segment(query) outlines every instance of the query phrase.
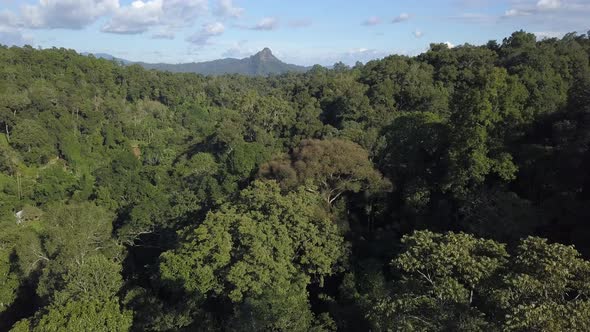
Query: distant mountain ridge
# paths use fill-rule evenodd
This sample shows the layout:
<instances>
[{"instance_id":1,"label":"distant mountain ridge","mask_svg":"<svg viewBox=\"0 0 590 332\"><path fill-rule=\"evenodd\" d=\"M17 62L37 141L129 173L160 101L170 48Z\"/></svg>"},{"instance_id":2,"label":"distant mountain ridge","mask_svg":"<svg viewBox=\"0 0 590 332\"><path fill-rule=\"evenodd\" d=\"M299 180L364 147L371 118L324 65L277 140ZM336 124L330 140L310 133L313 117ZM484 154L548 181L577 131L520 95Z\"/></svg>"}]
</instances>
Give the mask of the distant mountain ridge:
<instances>
[{"instance_id":1,"label":"distant mountain ridge","mask_svg":"<svg viewBox=\"0 0 590 332\"><path fill-rule=\"evenodd\" d=\"M288 72L304 72L311 68L292 64L288 64L283 62L274 56L269 48L264 48L263 50L251 56L242 59L228 58L204 62L197 62L174 64L135 62L119 58L103 53L92 54L96 57L120 62L126 65L137 64L147 69L153 69L178 73L195 73L213 76L227 74L240 74L250 76L267 76L273 74L280 74ZM85 56L89 53L83 53Z\"/></svg>"},{"instance_id":2,"label":"distant mountain ridge","mask_svg":"<svg viewBox=\"0 0 590 332\"><path fill-rule=\"evenodd\" d=\"M127 59L118 58L109 54L105 53L96 53L82 52L81 55L87 56L91 55L97 58L108 60L115 61L122 63L126 65L129 65L134 63L133 61L125 60Z\"/></svg>"}]
</instances>

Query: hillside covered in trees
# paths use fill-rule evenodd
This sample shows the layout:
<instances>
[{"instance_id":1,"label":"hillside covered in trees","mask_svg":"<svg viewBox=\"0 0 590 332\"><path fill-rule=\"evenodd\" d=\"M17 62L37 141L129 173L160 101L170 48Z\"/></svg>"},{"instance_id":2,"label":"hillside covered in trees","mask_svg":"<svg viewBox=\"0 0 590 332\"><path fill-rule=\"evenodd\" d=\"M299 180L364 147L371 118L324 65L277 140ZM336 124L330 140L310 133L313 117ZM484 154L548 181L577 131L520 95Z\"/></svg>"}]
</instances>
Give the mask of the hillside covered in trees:
<instances>
[{"instance_id":1,"label":"hillside covered in trees","mask_svg":"<svg viewBox=\"0 0 590 332\"><path fill-rule=\"evenodd\" d=\"M351 67L337 63L332 70L317 66L304 73L289 73L265 78L234 75L207 77L193 74L161 72L80 55L68 49L0 48L0 331L576 331L589 331L590 315L590 36L571 33L560 39L536 40L534 35L519 30L500 42L491 41L483 46L433 44L428 51L415 57L395 55Z\"/></svg>"},{"instance_id":2,"label":"hillside covered in trees","mask_svg":"<svg viewBox=\"0 0 590 332\"><path fill-rule=\"evenodd\" d=\"M269 48L265 48L251 56L242 59L230 58L219 59L210 61L173 64L157 63L150 63L138 62L137 64L147 69L152 69L180 73L193 73L212 76L227 74L239 74L249 76L263 76L283 74L291 72L300 73L307 71L310 68L292 64L288 64L280 60L274 56Z\"/></svg>"},{"instance_id":3,"label":"hillside covered in trees","mask_svg":"<svg viewBox=\"0 0 590 332\"><path fill-rule=\"evenodd\" d=\"M311 68L307 67L284 63L272 54L272 52L269 48L265 48L251 56L242 59L230 58L219 59L210 61L172 64L162 63L155 63L135 62L128 60L114 57L111 55L102 53L92 54L93 57L116 61L124 65L138 65L144 68L170 72L175 73L194 73L209 76L215 76L227 74L239 74L249 76L261 76L276 75L288 73L303 73ZM83 53L83 55L92 55L89 53Z\"/></svg>"}]
</instances>

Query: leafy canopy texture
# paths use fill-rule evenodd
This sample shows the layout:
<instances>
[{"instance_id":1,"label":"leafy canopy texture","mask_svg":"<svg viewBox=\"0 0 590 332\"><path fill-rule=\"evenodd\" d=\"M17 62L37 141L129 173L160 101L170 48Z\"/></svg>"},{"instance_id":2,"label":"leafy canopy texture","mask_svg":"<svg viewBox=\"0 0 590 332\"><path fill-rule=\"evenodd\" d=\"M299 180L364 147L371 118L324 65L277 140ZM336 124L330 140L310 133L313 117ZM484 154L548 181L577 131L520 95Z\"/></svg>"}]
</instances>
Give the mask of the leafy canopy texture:
<instances>
[{"instance_id":1,"label":"leafy canopy texture","mask_svg":"<svg viewBox=\"0 0 590 332\"><path fill-rule=\"evenodd\" d=\"M567 246L560 244L548 244L546 239L531 237L521 242L517 250L517 255L511 263L510 270L503 276L499 287L492 292L492 298L506 318L505 329L512 331L586 331L590 325L590 262L582 259L580 254L571 246Z\"/></svg>"},{"instance_id":2,"label":"leafy canopy texture","mask_svg":"<svg viewBox=\"0 0 590 332\"><path fill-rule=\"evenodd\" d=\"M390 185L374 167L369 158L367 151L357 144L349 141L338 139L328 139L326 140L303 140L288 157L284 157L270 162L261 167L260 174L264 177L274 179L280 182L283 187L290 188L309 183L318 187L322 196L329 205L336 201L344 192L359 192L363 190L376 191L387 189Z\"/></svg>"},{"instance_id":3,"label":"leafy canopy texture","mask_svg":"<svg viewBox=\"0 0 590 332\"><path fill-rule=\"evenodd\" d=\"M573 247L559 244L550 244L544 239L530 237L522 241L513 257L508 254L504 245L491 240L479 239L465 233L451 233L441 234L428 231L418 231L403 238L404 251L390 263L398 278L394 280L387 294L376 296L371 305L369 316L377 330L418 331L488 331L492 330L517 331L585 331L590 324L590 262L584 261Z\"/></svg>"},{"instance_id":4,"label":"leafy canopy texture","mask_svg":"<svg viewBox=\"0 0 590 332\"><path fill-rule=\"evenodd\" d=\"M323 278L337 271L338 263L345 255L346 247L336 225L329 220L326 213L319 207L320 196L301 188L287 194L282 194L279 185L273 181L255 181L250 187L242 191L236 203L223 205L218 211L209 213L204 222L196 228L188 231L179 248L162 254L160 268L161 278L170 285L181 286L188 292L202 297L221 296L238 305L245 305L256 310L264 306L273 308L274 316L267 313L266 326L286 326L293 323L298 315L297 310L278 311L278 303L307 308L307 303L306 288L311 282L322 282Z\"/></svg>"},{"instance_id":5,"label":"leafy canopy texture","mask_svg":"<svg viewBox=\"0 0 590 332\"><path fill-rule=\"evenodd\" d=\"M207 76L151 70L82 55L64 48L0 47L0 331L318 331L589 331L590 170L590 33L538 40L534 34L518 31L501 41L478 45L433 44L419 56L394 55L355 65L314 66L305 72L259 77L236 75ZM267 50L254 59L274 60ZM273 60L264 64L256 73L267 73Z\"/></svg>"},{"instance_id":6,"label":"leafy canopy texture","mask_svg":"<svg viewBox=\"0 0 590 332\"><path fill-rule=\"evenodd\" d=\"M132 313L120 307L118 293L123 283L121 273L122 267L118 257L119 250L111 238L112 224L112 215L101 208L89 203L75 205L54 205L43 219L44 227L41 245L37 247L31 245L27 248L37 259L36 264L40 265L37 293L47 304L32 317L24 320L15 326L16 331L127 331L131 327Z\"/></svg>"},{"instance_id":7,"label":"leafy canopy texture","mask_svg":"<svg viewBox=\"0 0 590 332\"><path fill-rule=\"evenodd\" d=\"M65 331L69 332L86 331L108 332L115 331L129 331L132 321L132 315L130 311L121 312L119 304L116 298L111 299L84 299L66 302L62 305L50 306L47 314L43 316L37 326L31 331L42 331L52 332Z\"/></svg>"}]
</instances>

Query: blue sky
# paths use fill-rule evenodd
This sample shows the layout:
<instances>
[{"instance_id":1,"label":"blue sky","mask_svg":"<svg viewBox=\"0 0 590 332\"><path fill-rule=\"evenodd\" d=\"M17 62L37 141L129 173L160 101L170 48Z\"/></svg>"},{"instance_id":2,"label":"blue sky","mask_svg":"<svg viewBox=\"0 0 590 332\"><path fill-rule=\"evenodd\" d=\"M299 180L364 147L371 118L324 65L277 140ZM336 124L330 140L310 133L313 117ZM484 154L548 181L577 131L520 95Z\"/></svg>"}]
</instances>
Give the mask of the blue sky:
<instances>
[{"instance_id":1,"label":"blue sky","mask_svg":"<svg viewBox=\"0 0 590 332\"><path fill-rule=\"evenodd\" d=\"M590 0L398 0L137 0L32 0L28 1L0 0L0 43L11 45L29 44L38 47L67 47L83 52L107 53L129 60L172 63L208 60L225 57L246 57L265 47L271 48L276 56L287 62L305 65L318 63L328 65L340 61L351 64L357 61L365 61L394 53L414 55L426 50L431 42L446 42L454 46L465 43L481 44L493 39L500 41L514 31L521 29L536 33L540 38L558 36L574 31L585 33L590 27Z\"/></svg>"}]
</instances>

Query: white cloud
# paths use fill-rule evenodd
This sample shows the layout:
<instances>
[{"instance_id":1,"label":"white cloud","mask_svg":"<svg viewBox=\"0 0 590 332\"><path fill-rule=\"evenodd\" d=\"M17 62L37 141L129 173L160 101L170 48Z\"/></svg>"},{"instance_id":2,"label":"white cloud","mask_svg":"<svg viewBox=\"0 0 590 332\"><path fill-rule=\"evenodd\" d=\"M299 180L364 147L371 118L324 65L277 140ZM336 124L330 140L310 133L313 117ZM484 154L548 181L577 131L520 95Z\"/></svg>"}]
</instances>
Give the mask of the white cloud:
<instances>
[{"instance_id":1,"label":"white cloud","mask_svg":"<svg viewBox=\"0 0 590 332\"><path fill-rule=\"evenodd\" d=\"M4 11L0 11L0 27L16 27L23 24L21 23L23 22L19 22L19 19L14 13L7 10L2 10Z\"/></svg>"},{"instance_id":2,"label":"white cloud","mask_svg":"<svg viewBox=\"0 0 590 332\"><path fill-rule=\"evenodd\" d=\"M147 1L137 0L132 2L129 6L119 8L109 22L102 27L103 32L126 34L136 34L145 32L151 28L157 26L165 26L171 29L188 26L194 23L197 18L207 12L207 0L149 0Z\"/></svg>"},{"instance_id":3,"label":"white cloud","mask_svg":"<svg viewBox=\"0 0 590 332\"><path fill-rule=\"evenodd\" d=\"M419 30L415 30L413 33L414 37L417 38L421 38L424 34L423 32Z\"/></svg>"},{"instance_id":4,"label":"white cloud","mask_svg":"<svg viewBox=\"0 0 590 332\"><path fill-rule=\"evenodd\" d=\"M203 25L200 31L188 37L186 40L191 43L202 46L208 43L211 37L222 35L225 30L225 26L220 22L215 22L213 23L203 24Z\"/></svg>"},{"instance_id":5,"label":"white cloud","mask_svg":"<svg viewBox=\"0 0 590 332\"><path fill-rule=\"evenodd\" d=\"M163 0L162 9L163 12L162 17L162 22L168 25L181 27L193 24L195 20L207 13L208 9L208 0Z\"/></svg>"},{"instance_id":6,"label":"white cloud","mask_svg":"<svg viewBox=\"0 0 590 332\"><path fill-rule=\"evenodd\" d=\"M523 1L514 2L515 6L505 11L505 13L501 18L511 18L523 16L529 16L541 14L545 12L555 11L562 8L562 2L559 0L538 0L535 5L534 1L527 2Z\"/></svg>"},{"instance_id":7,"label":"white cloud","mask_svg":"<svg viewBox=\"0 0 590 332\"><path fill-rule=\"evenodd\" d=\"M151 27L159 24L162 13L162 0L145 1L138 0L132 2L129 6L121 8L107 24L102 27L103 32L126 34L134 34L146 32Z\"/></svg>"},{"instance_id":8,"label":"white cloud","mask_svg":"<svg viewBox=\"0 0 590 332\"><path fill-rule=\"evenodd\" d=\"M262 19L251 29L255 30L265 30L267 31L272 30L276 30L278 27L279 23L276 17L267 17Z\"/></svg>"},{"instance_id":9,"label":"white cloud","mask_svg":"<svg viewBox=\"0 0 590 332\"><path fill-rule=\"evenodd\" d=\"M12 12L3 9L0 13L0 45L15 46L22 46L26 44L32 45L33 41L32 37L24 34L21 28L22 24L17 16Z\"/></svg>"},{"instance_id":10,"label":"white cloud","mask_svg":"<svg viewBox=\"0 0 590 332\"><path fill-rule=\"evenodd\" d=\"M72 29L81 29L93 23L99 18L116 10L119 6L119 0L40 0L38 4L22 6L21 11L20 24L25 27L39 29L44 28L53 29L57 28Z\"/></svg>"},{"instance_id":11,"label":"white cloud","mask_svg":"<svg viewBox=\"0 0 590 332\"><path fill-rule=\"evenodd\" d=\"M546 10L557 9L561 7L561 1L559 0L539 0L537 3L537 7L542 10Z\"/></svg>"},{"instance_id":12,"label":"white cloud","mask_svg":"<svg viewBox=\"0 0 590 332\"><path fill-rule=\"evenodd\" d=\"M406 21L410 19L410 15L407 13L401 13L399 16L395 17L392 21L392 23L400 23Z\"/></svg>"},{"instance_id":13,"label":"white cloud","mask_svg":"<svg viewBox=\"0 0 590 332\"><path fill-rule=\"evenodd\" d=\"M455 45L448 41L447 41L443 44L446 44L448 48L454 48L455 46Z\"/></svg>"},{"instance_id":14,"label":"white cloud","mask_svg":"<svg viewBox=\"0 0 590 332\"><path fill-rule=\"evenodd\" d=\"M0 44L10 46L22 46L26 44L32 44L33 40L31 36L26 35L19 29L3 26L0 25Z\"/></svg>"},{"instance_id":15,"label":"white cloud","mask_svg":"<svg viewBox=\"0 0 590 332\"><path fill-rule=\"evenodd\" d=\"M204 31L208 34L212 35L212 36L221 34L223 33L225 29L223 24L219 22L214 22L216 23L207 24L202 27L204 27L203 30Z\"/></svg>"},{"instance_id":16,"label":"white cloud","mask_svg":"<svg viewBox=\"0 0 590 332\"><path fill-rule=\"evenodd\" d=\"M374 17L371 17L362 22L362 25L367 26L374 26L380 24L381 24L381 18L376 16L372 16Z\"/></svg>"},{"instance_id":17,"label":"white cloud","mask_svg":"<svg viewBox=\"0 0 590 332\"><path fill-rule=\"evenodd\" d=\"M507 20L512 20L511 24L525 27L539 31L578 31L587 29L588 23L588 17L590 17L590 1L586 0L511 0L512 5L501 18Z\"/></svg>"},{"instance_id":18,"label":"white cloud","mask_svg":"<svg viewBox=\"0 0 590 332\"><path fill-rule=\"evenodd\" d=\"M236 18L242 16L245 10L242 8L238 7L234 5L232 0L217 0L218 3L215 12L216 15L224 17L229 17Z\"/></svg>"}]
</instances>

